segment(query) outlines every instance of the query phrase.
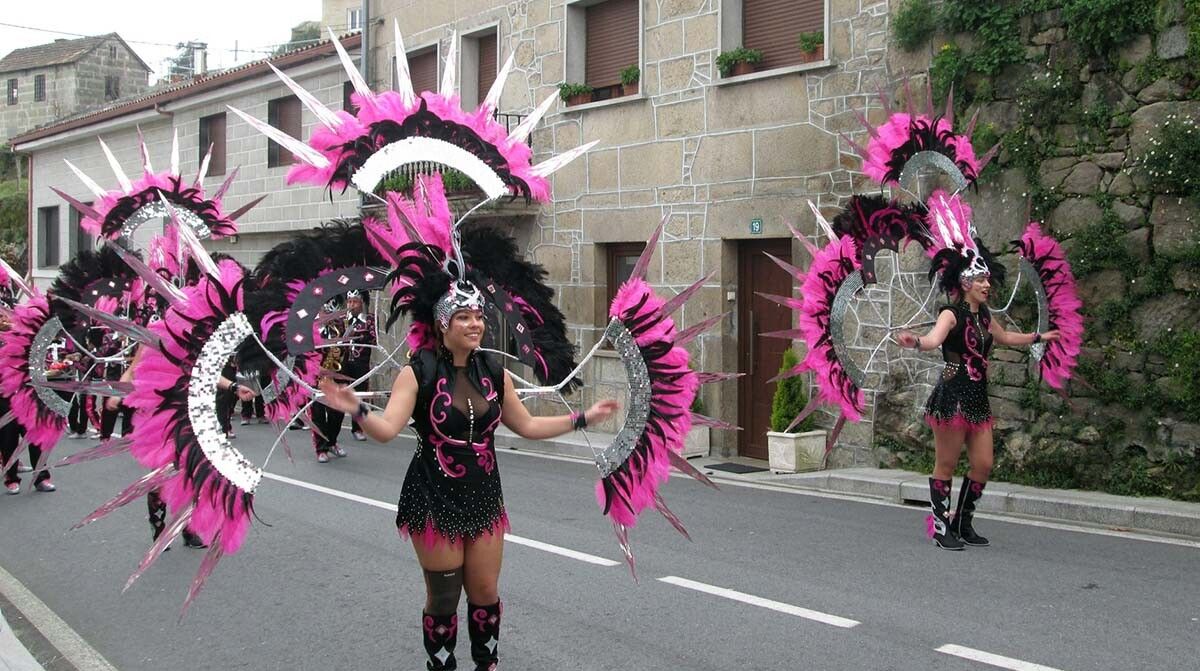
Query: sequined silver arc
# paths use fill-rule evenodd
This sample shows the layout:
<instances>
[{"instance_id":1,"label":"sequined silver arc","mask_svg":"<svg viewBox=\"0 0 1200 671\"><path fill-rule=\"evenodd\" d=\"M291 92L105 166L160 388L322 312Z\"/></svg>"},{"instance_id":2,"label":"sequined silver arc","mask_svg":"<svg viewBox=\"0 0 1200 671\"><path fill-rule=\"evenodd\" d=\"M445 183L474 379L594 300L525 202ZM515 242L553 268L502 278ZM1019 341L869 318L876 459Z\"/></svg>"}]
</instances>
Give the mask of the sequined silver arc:
<instances>
[{"instance_id":1,"label":"sequined silver arc","mask_svg":"<svg viewBox=\"0 0 1200 671\"><path fill-rule=\"evenodd\" d=\"M851 358L849 352L845 336L844 322L852 297L865 286L861 270L856 270L847 276L838 289L832 302L830 314L830 335L834 351L844 371L859 388L866 387L866 375Z\"/></svg>"},{"instance_id":2,"label":"sequined silver arc","mask_svg":"<svg viewBox=\"0 0 1200 671\"><path fill-rule=\"evenodd\" d=\"M606 328L604 335L614 346L623 363L630 388L629 405L623 426L608 446L594 458L602 477L607 477L616 471L630 456L642 435L649 417L652 394L647 365L633 336L621 322L614 318Z\"/></svg>"},{"instance_id":3,"label":"sequined silver arc","mask_svg":"<svg viewBox=\"0 0 1200 671\"><path fill-rule=\"evenodd\" d=\"M153 219L170 219L170 213L164 203L156 200L141 207L127 218L122 226L120 238L130 246L133 247L133 235L140 226ZM198 239L205 239L211 236L211 231L202 218L184 207L175 207L176 216L181 224L188 226Z\"/></svg>"},{"instance_id":4,"label":"sequined silver arc","mask_svg":"<svg viewBox=\"0 0 1200 671\"><path fill-rule=\"evenodd\" d=\"M254 331L244 314L239 312L232 315L219 325L210 338L203 346L192 369L188 393L188 416L198 443L207 459L220 474L243 491L252 493L262 478L262 471L231 445L219 425L215 407L218 382L225 364L241 342Z\"/></svg>"},{"instance_id":5,"label":"sequined silver arc","mask_svg":"<svg viewBox=\"0 0 1200 671\"><path fill-rule=\"evenodd\" d=\"M926 150L915 153L907 162L902 169L898 179L900 185L907 187L910 182L915 179L924 171L929 168L935 168L946 174L950 179L957 192L967 188L968 183L958 166L946 156L938 152Z\"/></svg>"},{"instance_id":6,"label":"sequined silver arc","mask_svg":"<svg viewBox=\"0 0 1200 671\"><path fill-rule=\"evenodd\" d=\"M43 324L33 339L28 358L28 367L32 384L37 395L49 410L65 418L70 414L70 402L62 397L52 389L38 383L47 380L47 367L46 362L48 349L62 329L62 325L58 317L53 317Z\"/></svg>"},{"instance_id":7,"label":"sequined silver arc","mask_svg":"<svg viewBox=\"0 0 1200 671\"><path fill-rule=\"evenodd\" d=\"M1036 332L1041 334L1049 328L1048 317L1048 301L1045 288L1037 271L1029 260L1021 256L1018 260L1020 274L1026 276L1030 279L1030 284L1034 292L1038 310ZM1034 362L1039 362L1045 353L1046 343L1033 343L1030 348L1031 356Z\"/></svg>"}]
</instances>

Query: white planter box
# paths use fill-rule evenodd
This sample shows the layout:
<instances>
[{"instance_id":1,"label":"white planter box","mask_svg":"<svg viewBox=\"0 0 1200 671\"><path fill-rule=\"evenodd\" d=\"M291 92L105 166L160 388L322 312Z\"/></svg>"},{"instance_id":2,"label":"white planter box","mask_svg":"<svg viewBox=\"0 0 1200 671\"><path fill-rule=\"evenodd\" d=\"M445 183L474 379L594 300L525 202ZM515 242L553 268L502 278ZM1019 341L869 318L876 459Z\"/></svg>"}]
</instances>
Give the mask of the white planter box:
<instances>
[{"instance_id":1,"label":"white planter box","mask_svg":"<svg viewBox=\"0 0 1200 671\"><path fill-rule=\"evenodd\" d=\"M767 432L769 456L769 466L772 471L792 473L819 470L824 457L826 441L826 432L821 430L793 434L785 433Z\"/></svg>"},{"instance_id":2,"label":"white planter box","mask_svg":"<svg viewBox=\"0 0 1200 671\"><path fill-rule=\"evenodd\" d=\"M684 443L682 455L686 458L703 457L708 457L710 454L710 427L704 426L700 427L693 427L687 435Z\"/></svg>"}]
</instances>

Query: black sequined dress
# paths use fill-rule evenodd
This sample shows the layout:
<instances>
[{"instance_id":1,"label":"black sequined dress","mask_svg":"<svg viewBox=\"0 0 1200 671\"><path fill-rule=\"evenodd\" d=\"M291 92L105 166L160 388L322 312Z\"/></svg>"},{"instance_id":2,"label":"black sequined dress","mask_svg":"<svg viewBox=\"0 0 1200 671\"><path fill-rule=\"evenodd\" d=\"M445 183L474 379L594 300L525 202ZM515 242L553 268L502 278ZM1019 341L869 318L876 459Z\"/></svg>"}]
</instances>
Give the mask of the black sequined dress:
<instances>
[{"instance_id":1,"label":"black sequined dress","mask_svg":"<svg viewBox=\"0 0 1200 671\"><path fill-rule=\"evenodd\" d=\"M429 350L417 350L409 360L419 385L413 418L419 444L406 475L399 501L396 522L401 535L421 538L429 547L441 542L456 543L488 533L507 531L508 525L494 445L494 432L500 421L504 386L504 369L484 354L472 353L465 367L456 367L447 353L441 355Z\"/></svg>"},{"instance_id":2,"label":"black sequined dress","mask_svg":"<svg viewBox=\"0 0 1200 671\"><path fill-rule=\"evenodd\" d=\"M986 306L981 306L978 313L972 313L966 304L943 305L938 311L952 310L956 319L956 325L949 333L942 345L943 358L946 365L926 404L926 423L935 428L963 428L969 432L989 428L993 423L987 391L987 359L994 340L989 330L991 319Z\"/></svg>"}]
</instances>

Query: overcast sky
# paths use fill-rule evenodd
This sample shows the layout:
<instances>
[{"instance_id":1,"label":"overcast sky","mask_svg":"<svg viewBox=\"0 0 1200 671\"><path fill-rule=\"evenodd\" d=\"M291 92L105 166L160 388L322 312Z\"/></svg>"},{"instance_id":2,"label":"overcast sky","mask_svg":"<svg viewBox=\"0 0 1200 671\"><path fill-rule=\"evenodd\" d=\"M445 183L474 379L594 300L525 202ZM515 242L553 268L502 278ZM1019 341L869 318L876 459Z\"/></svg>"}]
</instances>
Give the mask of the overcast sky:
<instances>
[{"instance_id":1,"label":"overcast sky","mask_svg":"<svg viewBox=\"0 0 1200 671\"><path fill-rule=\"evenodd\" d=\"M3 0L0 6L0 26L0 57L17 48L52 42L57 37L74 37L51 31L91 35L118 32L154 71L150 78L153 84L164 70L164 60L178 52L174 45L192 40L207 42L209 69L223 68L265 57L274 46L288 41L291 27L306 20L320 21L322 0L193 0L189 1L109 0L52 0L39 2Z\"/></svg>"}]
</instances>

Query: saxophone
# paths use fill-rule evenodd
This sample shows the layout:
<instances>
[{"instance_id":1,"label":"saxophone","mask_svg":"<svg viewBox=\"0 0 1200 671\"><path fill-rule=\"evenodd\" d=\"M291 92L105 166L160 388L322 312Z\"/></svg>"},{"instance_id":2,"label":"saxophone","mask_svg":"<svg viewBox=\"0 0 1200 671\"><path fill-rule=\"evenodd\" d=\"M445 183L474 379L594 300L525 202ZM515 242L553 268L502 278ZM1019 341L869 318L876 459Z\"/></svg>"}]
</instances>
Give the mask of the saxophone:
<instances>
[{"instance_id":1,"label":"saxophone","mask_svg":"<svg viewBox=\"0 0 1200 671\"><path fill-rule=\"evenodd\" d=\"M340 372L342 368L343 347L339 345L326 348L321 364L323 370L334 372ZM328 323L323 330L323 335L326 341L336 340L340 340L343 330L341 320L333 320Z\"/></svg>"}]
</instances>

